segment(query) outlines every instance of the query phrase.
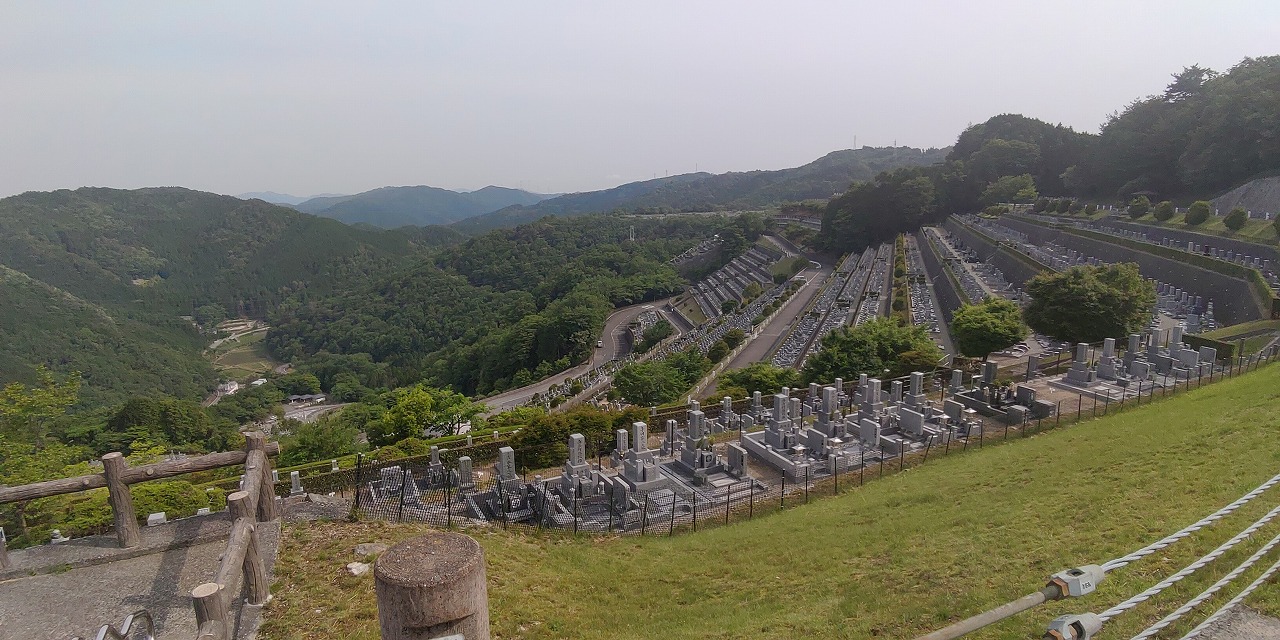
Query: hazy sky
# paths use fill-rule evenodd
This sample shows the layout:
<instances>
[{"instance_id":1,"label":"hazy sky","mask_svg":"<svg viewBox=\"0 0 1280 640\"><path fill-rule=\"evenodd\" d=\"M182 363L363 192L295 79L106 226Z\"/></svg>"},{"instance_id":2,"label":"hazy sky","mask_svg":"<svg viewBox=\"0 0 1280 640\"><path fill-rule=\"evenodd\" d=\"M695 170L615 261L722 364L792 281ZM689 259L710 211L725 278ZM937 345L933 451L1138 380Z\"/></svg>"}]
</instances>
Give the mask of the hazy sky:
<instances>
[{"instance_id":1,"label":"hazy sky","mask_svg":"<svg viewBox=\"0 0 1280 640\"><path fill-rule=\"evenodd\" d=\"M354 3L6 2L0 4L0 195L87 185L122 187L177 185L229 194L269 189L303 196L323 192L351 193L385 185L426 184L462 190L497 184L547 192L591 190L673 172L769 169L801 165L835 149L866 145L947 146L965 126L1002 112L1016 112L1090 131L1133 99L1161 91L1172 73L1194 63L1224 71L1244 57L1280 54L1280 2L874 2L468 2Z\"/></svg>"}]
</instances>

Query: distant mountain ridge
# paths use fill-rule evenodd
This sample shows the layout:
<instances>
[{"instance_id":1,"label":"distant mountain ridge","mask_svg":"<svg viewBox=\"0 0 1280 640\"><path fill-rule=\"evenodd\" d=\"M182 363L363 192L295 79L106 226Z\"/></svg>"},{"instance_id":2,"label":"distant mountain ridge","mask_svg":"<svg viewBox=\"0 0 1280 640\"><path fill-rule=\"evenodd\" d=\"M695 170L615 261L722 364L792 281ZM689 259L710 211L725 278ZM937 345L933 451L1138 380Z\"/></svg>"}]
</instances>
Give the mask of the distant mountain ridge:
<instances>
[{"instance_id":1,"label":"distant mountain ridge","mask_svg":"<svg viewBox=\"0 0 1280 640\"><path fill-rule=\"evenodd\" d=\"M553 196L496 186L488 186L473 192L457 192L441 188L421 185L414 186L384 187L352 195L314 198L295 204L294 208L306 213L335 219L348 224L365 224L387 229L413 225L420 226L448 224L515 205L520 206L533 205Z\"/></svg>"},{"instance_id":2,"label":"distant mountain ridge","mask_svg":"<svg viewBox=\"0 0 1280 640\"><path fill-rule=\"evenodd\" d=\"M478 233L493 229L520 225L549 215L574 216L615 210L662 209L681 211L761 207L791 201L810 199L827 199L846 191L852 183L871 179L881 172L905 166L926 166L943 161L951 148L925 150L907 147L864 147L859 149L835 151L805 165L789 169L712 174L704 172L685 174L626 184L611 189L562 195L530 205L515 205L454 223L453 227L465 233Z\"/></svg>"},{"instance_id":3,"label":"distant mountain ridge","mask_svg":"<svg viewBox=\"0 0 1280 640\"><path fill-rule=\"evenodd\" d=\"M249 192L236 195L235 197L242 199L259 199L269 203L290 206L296 205L314 198L339 196L343 194L318 194L310 196L298 196L270 191L264 191L260 192Z\"/></svg>"}]
</instances>

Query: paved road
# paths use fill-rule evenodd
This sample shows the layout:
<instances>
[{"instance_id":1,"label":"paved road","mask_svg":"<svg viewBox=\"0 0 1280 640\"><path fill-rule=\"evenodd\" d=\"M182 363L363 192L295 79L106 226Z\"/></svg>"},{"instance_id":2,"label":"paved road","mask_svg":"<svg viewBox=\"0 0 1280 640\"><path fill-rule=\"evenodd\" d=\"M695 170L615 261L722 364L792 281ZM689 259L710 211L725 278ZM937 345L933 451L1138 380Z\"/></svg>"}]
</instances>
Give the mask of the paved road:
<instances>
[{"instance_id":1,"label":"paved road","mask_svg":"<svg viewBox=\"0 0 1280 640\"><path fill-rule=\"evenodd\" d=\"M340 403L338 404L310 405L285 405L285 418L290 419L298 420L305 423L313 422L323 415L341 408L350 403Z\"/></svg>"},{"instance_id":2,"label":"paved road","mask_svg":"<svg viewBox=\"0 0 1280 640\"><path fill-rule=\"evenodd\" d=\"M522 405L534 395L545 392L552 386L587 372L620 355L626 355L621 351L625 344L617 338L624 328L648 306L658 311L672 299L665 299L621 308L613 312L606 320L602 336L604 347L595 349L589 362L549 377L531 385L492 396L481 401L495 410L507 409Z\"/></svg>"},{"instance_id":3,"label":"paved road","mask_svg":"<svg viewBox=\"0 0 1280 640\"><path fill-rule=\"evenodd\" d=\"M757 336L726 366L726 370L742 368L759 361L765 360L773 349L783 338L789 328L804 309L820 290L821 285L832 271L833 267L825 265L816 269L811 266L800 273L806 277L806 282L803 286L767 325L762 328ZM703 393L708 396L716 390L717 384L714 380Z\"/></svg>"}]
</instances>

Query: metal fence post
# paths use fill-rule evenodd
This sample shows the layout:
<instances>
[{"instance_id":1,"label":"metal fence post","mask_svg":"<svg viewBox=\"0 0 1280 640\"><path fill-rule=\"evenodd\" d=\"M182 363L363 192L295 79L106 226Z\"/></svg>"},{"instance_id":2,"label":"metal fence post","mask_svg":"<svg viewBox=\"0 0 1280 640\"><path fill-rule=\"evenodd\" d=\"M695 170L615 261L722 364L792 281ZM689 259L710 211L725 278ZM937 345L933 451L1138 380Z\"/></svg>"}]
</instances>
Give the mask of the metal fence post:
<instances>
[{"instance_id":1,"label":"metal fence post","mask_svg":"<svg viewBox=\"0 0 1280 640\"><path fill-rule=\"evenodd\" d=\"M673 536L674 529L674 525L676 502L676 494L672 491L671 508L671 514L669 524L669 537Z\"/></svg>"},{"instance_id":2,"label":"metal fence post","mask_svg":"<svg viewBox=\"0 0 1280 640\"><path fill-rule=\"evenodd\" d=\"M927 463L927 458L930 450L933 437L934 436L930 435L926 443L926 450L923 457L922 464Z\"/></svg>"},{"instance_id":3,"label":"metal fence post","mask_svg":"<svg viewBox=\"0 0 1280 640\"><path fill-rule=\"evenodd\" d=\"M732 493L735 485L730 485L726 494L725 513L725 524L728 525L730 518L730 510Z\"/></svg>"},{"instance_id":4,"label":"metal fence post","mask_svg":"<svg viewBox=\"0 0 1280 640\"><path fill-rule=\"evenodd\" d=\"M403 522L403 513L405 494L405 489L410 472L406 464L406 466L402 472L402 483L400 489L399 503L396 522Z\"/></svg>"},{"instance_id":5,"label":"metal fence post","mask_svg":"<svg viewBox=\"0 0 1280 640\"><path fill-rule=\"evenodd\" d=\"M749 478L749 520L753 519L754 503L754 488L755 484L754 480Z\"/></svg>"},{"instance_id":6,"label":"metal fence post","mask_svg":"<svg viewBox=\"0 0 1280 640\"><path fill-rule=\"evenodd\" d=\"M697 532L697 496L695 492L692 501L692 522L693 532Z\"/></svg>"},{"instance_id":7,"label":"metal fence post","mask_svg":"<svg viewBox=\"0 0 1280 640\"><path fill-rule=\"evenodd\" d=\"M805 504L807 504L809 500L810 471L811 467L806 465L805 485L804 489L805 493Z\"/></svg>"},{"instance_id":8,"label":"metal fence post","mask_svg":"<svg viewBox=\"0 0 1280 640\"><path fill-rule=\"evenodd\" d=\"M362 490L361 476L362 466L362 453L357 453L355 473L355 486L354 509L357 513L359 512Z\"/></svg>"},{"instance_id":9,"label":"metal fence post","mask_svg":"<svg viewBox=\"0 0 1280 640\"><path fill-rule=\"evenodd\" d=\"M452 488L451 484L446 484L446 529L451 531L452 523Z\"/></svg>"},{"instance_id":10,"label":"metal fence post","mask_svg":"<svg viewBox=\"0 0 1280 640\"><path fill-rule=\"evenodd\" d=\"M650 497L646 492L645 498L645 502L643 510L641 516L641 528L640 533L642 536L645 534L647 521L647 514L649 509L650 501Z\"/></svg>"}]
</instances>

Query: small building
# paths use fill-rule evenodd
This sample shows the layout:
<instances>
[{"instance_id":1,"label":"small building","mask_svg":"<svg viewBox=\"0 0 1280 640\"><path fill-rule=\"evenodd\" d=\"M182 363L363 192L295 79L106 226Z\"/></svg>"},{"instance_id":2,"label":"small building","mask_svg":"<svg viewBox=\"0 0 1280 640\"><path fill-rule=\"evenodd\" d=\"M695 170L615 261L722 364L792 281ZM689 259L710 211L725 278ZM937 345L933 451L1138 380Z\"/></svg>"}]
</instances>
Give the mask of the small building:
<instances>
[{"instance_id":1,"label":"small building","mask_svg":"<svg viewBox=\"0 0 1280 640\"><path fill-rule=\"evenodd\" d=\"M259 379L252 381L250 384L255 387L261 386L267 383L267 379L263 378L259 378Z\"/></svg>"},{"instance_id":2,"label":"small building","mask_svg":"<svg viewBox=\"0 0 1280 640\"><path fill-rule=\"evenodd\" d=\"M240 388L239 382L234 381L228 381L219 385L217 390L220 395L234 395Z\"/></svg>"},{"instance_id":3,"label":"small building","mask_svg":"<svg viewBox=\"0 0 1280 640\"><path fill-rule=\"evenodd\" d=\"M291 404L297 404L315 402L324 402L326 398L324 394L305 394L301 395L290 395L287 401Z\"/></svg>"}]
</instances>

